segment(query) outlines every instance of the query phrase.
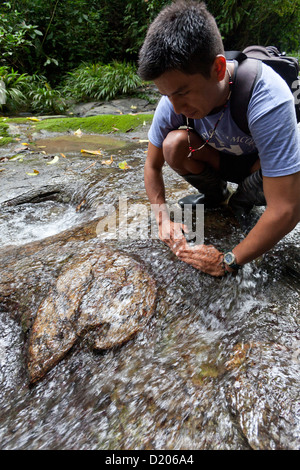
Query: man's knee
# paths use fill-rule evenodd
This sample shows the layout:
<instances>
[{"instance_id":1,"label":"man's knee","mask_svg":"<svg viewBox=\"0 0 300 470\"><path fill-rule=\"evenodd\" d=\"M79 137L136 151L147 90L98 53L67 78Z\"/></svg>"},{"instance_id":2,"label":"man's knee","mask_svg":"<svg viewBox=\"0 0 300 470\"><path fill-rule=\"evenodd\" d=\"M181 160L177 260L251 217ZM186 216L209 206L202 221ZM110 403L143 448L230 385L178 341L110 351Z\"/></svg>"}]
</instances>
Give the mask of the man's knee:
<instances>
[{"instance_id":1,"label":"man's knee","mask_svg":"<svg viewBox=\"0 0 300 470\"><path fill-rule=\"evenodd\" d=\"M187 131L183 130L177 130L169 132L163 143L163 152L165 161L175 170L180 170L182 166L182 162L183 156L187 155L188 153Z\"/></svg>"}]
</instances>

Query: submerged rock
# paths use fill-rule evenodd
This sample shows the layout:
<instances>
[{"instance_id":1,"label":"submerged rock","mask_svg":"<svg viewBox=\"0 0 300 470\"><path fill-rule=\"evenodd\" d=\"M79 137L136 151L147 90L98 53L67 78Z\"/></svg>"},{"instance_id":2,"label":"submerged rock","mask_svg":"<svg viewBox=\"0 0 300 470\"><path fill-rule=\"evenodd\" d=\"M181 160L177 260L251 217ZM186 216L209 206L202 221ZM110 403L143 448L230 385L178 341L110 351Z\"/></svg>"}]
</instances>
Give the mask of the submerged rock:
<instances>
[{"instance_id":1,"label":"submerged rock","mask_svg":"<svg viewBox=\"0 0 300 470\"><path fill-rule=\"evenodd\" d=\"M139 264L129 257L103 247L100 253L90 255L67 264L58 278L54 287L40 305L30 335L28 369L31 383L37 381L62 358L76 342L78 338L85 338L93 349L107 349L125 342L144 327L152 313L155 299L155 286L151 278L147 275Z\"/></svg>"},{"instance_id":2,"label":"submerged rock","mask_svg":"<svg viewBox=\"0 0 300 470\"><path fill-rule=\"evenodd\" d=\"M88 224L83 229L71 230L37 243L31 243L22 248L9 249L2 257L4 267L0 281L0 300L7 310L14 310L14 314L18 313L24 329L29 332L27 365L30 383L35 382L40 379L62 359L75 343L80 341L93 349L106 349L123 344L144 327L154 311L156 292L155 283L140 263L129 256L100 244L98 240L92 237L94 224ZM28 290L24 296L24 286Z\"/></svg>"},{"instance_id":3,"label":"submerged rock","mask_svg":"<svg viewBox=\"0 0 300 470\"><path fill-rule=\"evenodd\" d=\"M232 382L230 387L228 381L226 394L229 408L250 447L255 450L282 450L286 449L299 450L299 435L300 427L298 411L299 399L299 361L293 352L297 345L293 343L289 349L277 343L255 342L253 343L237 345L226 365L232 376Z\"/></svg>"}]
</instances>

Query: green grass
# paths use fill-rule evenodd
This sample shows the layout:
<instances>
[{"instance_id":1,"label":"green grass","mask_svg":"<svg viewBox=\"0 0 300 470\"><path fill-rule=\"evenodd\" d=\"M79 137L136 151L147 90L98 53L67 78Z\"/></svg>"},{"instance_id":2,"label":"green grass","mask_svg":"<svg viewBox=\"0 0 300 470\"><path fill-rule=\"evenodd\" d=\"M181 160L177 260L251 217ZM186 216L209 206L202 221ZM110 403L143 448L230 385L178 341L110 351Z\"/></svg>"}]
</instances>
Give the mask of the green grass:
<instances>
[{"instance_id":1,"label":"green grass","mask_svg":"<svg viewBox=\"0 0 300 470\"><path fill-rule=\"evenodd\" d=\"M146 123L151 123L154 115L148 114L141 114L137 115L103 115L80 118L72 117L74 118L59 118L47 119L34 123L35 131L45 130L49 132L62 132L75 131L80 128L82 132L98 134L104 134L113 132L120 133L128 132L128 131L136 129Z\"/></svg>"}]
</instances>

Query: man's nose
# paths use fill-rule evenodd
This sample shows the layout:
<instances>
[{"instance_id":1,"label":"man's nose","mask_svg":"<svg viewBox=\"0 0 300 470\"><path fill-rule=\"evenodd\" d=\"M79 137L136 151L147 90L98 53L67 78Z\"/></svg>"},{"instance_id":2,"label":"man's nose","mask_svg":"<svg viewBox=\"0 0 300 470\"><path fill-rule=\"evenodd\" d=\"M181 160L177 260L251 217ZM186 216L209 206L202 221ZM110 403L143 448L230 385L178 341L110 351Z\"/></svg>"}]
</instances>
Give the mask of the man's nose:
<instances>
[{"instance_id":1,"label":"man's nose","mask_svg":"<svg viewBox=\"0 0 300 470\"><path fill-rule=\"evenodd\" d=\"M174 110L176 114L184 114L184 111L183 113L185 106L186 106L182 97L174 96L170 98L169 98L173 106Z\"/></svg>"}]
</instances>

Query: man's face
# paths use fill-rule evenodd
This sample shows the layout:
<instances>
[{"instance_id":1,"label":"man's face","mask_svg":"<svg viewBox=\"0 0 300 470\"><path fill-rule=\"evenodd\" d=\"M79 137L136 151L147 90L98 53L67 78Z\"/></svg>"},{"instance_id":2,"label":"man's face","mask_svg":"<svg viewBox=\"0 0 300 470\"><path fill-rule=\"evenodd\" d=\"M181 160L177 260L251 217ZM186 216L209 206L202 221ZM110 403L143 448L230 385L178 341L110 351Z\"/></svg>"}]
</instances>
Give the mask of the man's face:
<instances>
[{"instance_id":1,"label":"man's face","mask_svg":"<svg viewBox=\"0 0 300 470\"><path fill-rule=\"evenodd\" d=\"M167 96L171 102L177 114L182 114L189 118L200 119L208 115L213 109L222 105L224 100L224 89L220 85L220 81L214 73L208 80L201 74L197 74L189 75L176 70L166 72L154 81L160 93Z\"/></svg>"}]
</instances>

